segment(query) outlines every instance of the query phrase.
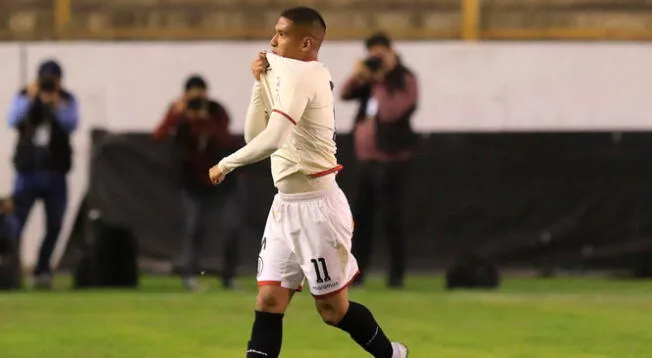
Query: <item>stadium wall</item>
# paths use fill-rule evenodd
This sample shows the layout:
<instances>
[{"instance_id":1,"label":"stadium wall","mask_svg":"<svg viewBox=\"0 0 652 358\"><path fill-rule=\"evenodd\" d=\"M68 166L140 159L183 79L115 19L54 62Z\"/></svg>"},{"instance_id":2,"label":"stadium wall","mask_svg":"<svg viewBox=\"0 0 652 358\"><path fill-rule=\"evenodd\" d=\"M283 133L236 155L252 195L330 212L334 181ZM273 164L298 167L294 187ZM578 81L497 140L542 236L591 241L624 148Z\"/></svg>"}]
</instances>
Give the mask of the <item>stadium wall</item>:
<instances>
[{"instance_id":1,"label":"stadium wall","mask_svg":"<svg viewBox=\"0 0 652 358\"><path fill-rule=\"evenodd\" d=\"M648 99L652 90L652 45L636 43L502 43L407 42L396 44L405 61L418 74L421 93L420 108L414 119L414 127L426 136L435 133L569 132L574 131L594 132L649 131L652 127L652 102ZM193 73L201 73L211 81L212 94L225 103L233 118L233 132L242 132L244 112L251 84L249 64L253 55L268 45L263 42L238 42L146 43L77 42L73 43L56 43L0 44L0 56L3 65L0 71L0 113L7 113L11 98L17 89L34 78L36 65L44 59L53 57L65 64L66 85L76 93L81 103L81 127L75 138L75 168L70 176L71 204L63 236L68 237L74 215L87 184L91 128L100 127L115 131L141 132L151 130L160 119L167 104L179 94L184 78ZM347 77L356 58L363 55L362 44L355 42L333 42L324 47L322 59L330 68L337 86ZM10 192L12 178L11 157L15 135L5 125L0 130L0 192ZM28 225L23 250L24 263L33 264L43 227L42 208L37 205ZM350 131L355 105L337 101L338 130L343 133ZM58 252L62 253L65 243L62 239Z\"/></svg>"}]
</instances>

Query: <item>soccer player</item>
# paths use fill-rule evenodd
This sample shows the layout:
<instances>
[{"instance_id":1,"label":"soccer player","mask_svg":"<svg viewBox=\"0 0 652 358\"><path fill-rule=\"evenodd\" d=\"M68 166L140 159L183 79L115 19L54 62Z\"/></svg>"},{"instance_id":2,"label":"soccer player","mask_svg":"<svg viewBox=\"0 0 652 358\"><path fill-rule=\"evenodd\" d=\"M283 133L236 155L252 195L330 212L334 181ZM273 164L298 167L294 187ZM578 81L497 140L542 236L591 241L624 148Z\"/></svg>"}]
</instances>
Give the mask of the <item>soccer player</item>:
<instances>
[{"instance_id":1,"label":"soccer player","mask_svg":"<svg viewBox=\"0 0 652 358\"><path fill-rule=\"evenodd\" d=\"M346 197L337 184L335 175L343 167L337 164L336 156L333 86L329 70L318 60L318 52L325 36L326 28L324 20L315 9L298 7L284 11L276 23L274 36L271 41L272 53L260 53L252 65L255 82L246 119L245 134L247 145L219 162L208 172L213 183L218 184L234 169L271 157L272 176L278 193L275 197L267 220L258 261L258 293L255 316L246 358L279 357L282 343L282 319L294 293L300 290L305 277L320 314L325 322L347 332L357 343L375 358L402 358L408 355L406 346L389 340L369 310L361 304L349 300L347 291L350 284L358 273L357 261L350 252L353 227L352 214Z\"/></svg>"}]
</instances>

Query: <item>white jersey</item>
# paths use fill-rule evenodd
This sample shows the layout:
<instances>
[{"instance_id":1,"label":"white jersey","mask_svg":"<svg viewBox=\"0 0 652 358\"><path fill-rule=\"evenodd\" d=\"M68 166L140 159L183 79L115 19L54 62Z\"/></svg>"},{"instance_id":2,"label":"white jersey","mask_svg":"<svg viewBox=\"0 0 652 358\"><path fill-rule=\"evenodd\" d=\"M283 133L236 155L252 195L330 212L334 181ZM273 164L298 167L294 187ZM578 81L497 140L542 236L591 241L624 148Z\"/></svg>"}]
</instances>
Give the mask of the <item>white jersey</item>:
<instances>
[{"instance_id":1,"label":"white jersey","mask_svg":"<svg viewBox=\"0 0 652 358\"><path fill-rule=\"evenodd\" d=\"M254 85L245 123L245 138L247 145L223 159L217 164L225 175L237 168L271 157L272 171L275 186L283 193L299 193L327 189L335 184L335 173L343 167L336 162L335 125L331 76L323 64L316 62L306 62L285 58L272 54L267 55L270 68Z\"/></svg>"},{"instance_id":2,"label":"white jersey","mask_svg":"<svg viewBox=\"0 0 652 358\"><path fill-rule=\"evenodd\" d=\"M353 219L347 199L335 180L335 173L342 168L336 162L335 125L331 76L328 70L320 62L303 62L267 54L270 69L254 85L245 123L245 138L247 145L222 160L218 165L222 173L226 174L239 167L271 157L273 179L278 190L268 217L258 260L258 285L277 285L292 290L300 289L306 278L311 292L315 297L326 297L347 288L358 273L357 261L351 252L351 239L353 232Z\"/></svg>"},{"instance_id":3,"label":"white jersey","mask_svg":"<svg viewBox=\"0 0 652 358\"><path fill-rule=\"evenodd\" d=\"M267 57L270 67L269 71L261 77L260 87L262 100L269 114L278 113L295 125L289 140L271 156L272 174L275 184L289 176L299 173L312 177L317 177L336 172L341 169L336 160L335 126L333 86L329 70L320 62L306 62L286 58L270 53Z\"/></svg>"}]
</instances>

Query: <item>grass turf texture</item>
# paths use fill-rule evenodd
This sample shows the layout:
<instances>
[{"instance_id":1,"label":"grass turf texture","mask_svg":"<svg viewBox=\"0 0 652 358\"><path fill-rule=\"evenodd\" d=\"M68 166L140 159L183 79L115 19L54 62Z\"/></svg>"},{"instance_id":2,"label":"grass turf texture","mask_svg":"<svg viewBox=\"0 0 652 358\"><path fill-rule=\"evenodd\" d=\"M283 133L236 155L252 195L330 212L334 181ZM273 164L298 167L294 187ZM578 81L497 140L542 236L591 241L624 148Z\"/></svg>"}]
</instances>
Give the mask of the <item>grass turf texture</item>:
<instances>
[{"instance_id":1,"label":"grass turf texture","mask_svg":"<svg viewBox=\"0 0 652 358\"><path fill-rule=\"evenodd\" d=\"M467 358L471 357L504 358L570 357L577 358L611 357L615 358L652 357L652 281L619 281L600 278L507 279L498 292L445 292L441 278L411 277L404 292L385 291L380 280L370 282L367 288L351 291L352 298L369 306L391 338L405 342L411 347L411 358ZM183 292L178 279L167 277L144 277L140 291L103 290L78 292L63 289L53 292L0 293L0 358L38 357L61 358L225 357L243 357L250 330L255 289L254 278L241 279L242 289L232 292L221 291L215 279L205 277L202 282L215 286L200 294ZM351 358L368 356L342 332L322 324L308 294L304 292L296 296L286 316L282 358ZM61 278L57 285L69 288L69 279Z\"/></svg>"}]
</instances>

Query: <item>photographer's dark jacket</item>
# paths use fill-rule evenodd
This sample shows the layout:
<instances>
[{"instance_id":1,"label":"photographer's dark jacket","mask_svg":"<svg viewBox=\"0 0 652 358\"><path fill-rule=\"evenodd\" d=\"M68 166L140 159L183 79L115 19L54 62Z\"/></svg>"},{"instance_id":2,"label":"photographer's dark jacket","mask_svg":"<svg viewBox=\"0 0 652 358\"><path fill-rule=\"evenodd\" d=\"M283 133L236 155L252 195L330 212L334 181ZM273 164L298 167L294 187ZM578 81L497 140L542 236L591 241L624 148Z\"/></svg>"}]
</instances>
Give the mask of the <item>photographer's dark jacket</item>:
<instances>
[{"instance_id":1,"label":"photographer's dark jacket","mask_svg":"<svg viewBox=\"0 0 652 358\"><path fill-rule=\"evenodd\" d=\"M78 121L78 115L77 102L71 93L61 90L59 94L62 103L56 108L45 105L37 99L30 99L26 90L22 90L15 98L8 119L9 125L17 129L19 135L13 159L16 171L20 173L49 172L67 173L71 169L72 163L72 151L70 141L70 133L76 129Z\"/></svg>"},{"instance_id":2,"label":"photographer's dark jacket","mask_svg":"<svg viewBox=\"0 0 652 358\"><path fill-rule=\"evenodd\" d=\"M411 127L410 120L417 107L418 94L417 81L414 75L400 63L395 69L386 74L382 81L370 83L358 77L354 76L347 81L342 89L341 96L342 100L358 100L360 104L355 120L355 129L354 134L356 155L359 160L385 162L406 160L411 157L417 138ZM372 111L376 115L370 116L368 109L372 104L377 108Z\"/></svg>"},{"instance_id":3,"label":"photographer's dark jacket","mask_svg":"<svg viewBox=\"0 0 652 358\"><path fill-rule=\"evenodd\" d=\"M0 212L0 240L18 240L19 234L19 225L15 216L11 214ZM0 257L2 253L2 247L0 247ZM1 242L0 246L2 246Z\"/></svg>"},{"instance_id":4,"label":"photographer's dark jacket","mask_svg":"<svg viewBox=\"0 0 652 358\"><path fill-rule=\"evenodd\" d=\"M209 101L208 117L204 119L186 119L183 113L177 113L172 103L167 113L158 127L153 133L154 138L161 139L167 137L173 137L181 147L183 174L183 185L187 188L192 188L212 186L208 175L209 169L225 156L231 153L239 145L236 139L229 131L229 124L230 120L225 108L215 101Z\"/></svg>"}]
</instances>

